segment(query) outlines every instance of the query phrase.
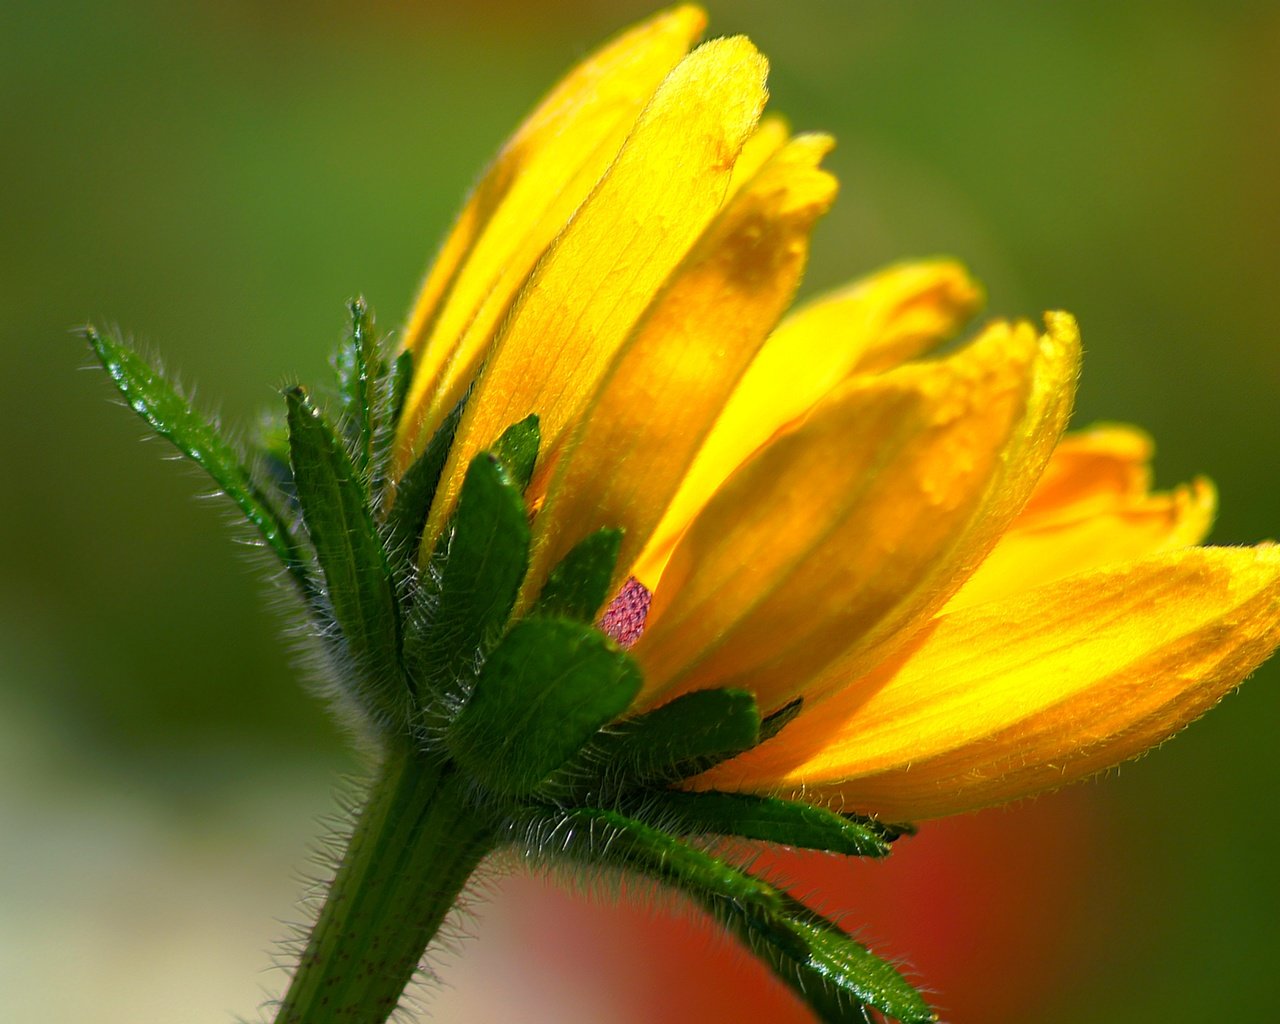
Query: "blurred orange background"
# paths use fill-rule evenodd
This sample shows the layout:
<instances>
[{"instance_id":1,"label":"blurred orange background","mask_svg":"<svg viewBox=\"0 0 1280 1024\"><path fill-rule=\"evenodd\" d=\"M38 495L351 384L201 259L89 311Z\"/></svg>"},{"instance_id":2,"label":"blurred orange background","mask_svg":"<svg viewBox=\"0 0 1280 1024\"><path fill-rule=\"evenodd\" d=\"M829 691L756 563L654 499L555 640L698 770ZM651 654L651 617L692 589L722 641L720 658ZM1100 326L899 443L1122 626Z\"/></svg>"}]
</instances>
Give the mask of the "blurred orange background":
<instances>
[{"instance_id":1,"label":"blurred orange background","mask_svg":"<svg viewBox=\"0 0 1280 1024\"><path fill-rule=\"evenodd\" d=\"M88 319L122 325L162 355L228 423L249 429L285 380L324 381L348 295L362 291L394 327L462 197L490 154L552 81L596 42L650 10L637 2L288 4L58 0L0 10L7 55L0 72L3 342L3 555L0 571L0 1019L211 1022L253 1017L284 976L265 969L302 888L297 878L339 775L358 770L341 734L299 684L259 570L229 538L227 509L194 473L169 465L130 413L117 408L68 329ZM1280 289L1280 8L1265 2L1012 3L708 2L713 34L747 32L772 60L772 103L799 127L834 131L842 198L818 234L806 292L828 287L902 256L957 254L988 284L993 314L1033 316L1059 306L1080 315L1087 352L1076 423L1131 419L1156 435L1162 486L1208 473L1223 495L1215 542L1251 542L1280 533L1275 297ZM950 1023L1271 1020L1280 929L1280 828L1270 814L1280 782L1278 669L1271 665L1176 742L1111 777L1021 806L927 824L879 865L769 852L765 862L918 979ZM437 964L446 986L421 995L434 1020L703 1023L807 1020L792 998L688 911L649 891L617 893L609 880L534 879L496 864Z\"/></svg>"}]
</instances>

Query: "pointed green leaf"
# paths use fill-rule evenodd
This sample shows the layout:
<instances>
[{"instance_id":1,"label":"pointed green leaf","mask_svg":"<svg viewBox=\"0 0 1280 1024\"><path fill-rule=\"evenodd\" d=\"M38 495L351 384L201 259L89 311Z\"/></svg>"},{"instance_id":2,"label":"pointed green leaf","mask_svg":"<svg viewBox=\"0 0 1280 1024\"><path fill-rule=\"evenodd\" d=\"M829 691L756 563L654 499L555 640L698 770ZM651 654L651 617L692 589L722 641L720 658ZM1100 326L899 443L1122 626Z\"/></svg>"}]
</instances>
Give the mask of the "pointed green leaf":
<instances>
[{"instance_id":1,"label":"pointed green leaf","mask_svg":"<svg viewBox=\"0 0 1280 1024\"><path fill-rule=\"evenodd\" d=\"M399 664L399 622L389 563L369 507L367 493L343 444L300 387L291 388L285 393L293 474L306 525L325 577L330 604L349 653L361 675L366 709L381 718L401 719L408 693Z\"/></svg>"},{"instance_id":2,"label":"pointed green leaf","mask_svg":"<svg viewBox=\"0 0 1280 1024\"><path fill-rule=\"evenodd\" d=\"M713 792L648 791L643 798L646 819L677 823L672 828L695 833L702 832L750 839L855 856L884 857L891 848L883 835L875 828L819 807L797 802L745 794Z\"/></svg>"},{"instance_id":3,"label":"pointed green leaf","mask_svg":"<svg viewBox=\"0 0 1280 1024\"><path fill-rule=\"evenodd\" d=\"M615 568L623 534L621 529L605 528L592 533L576 544L551 572L531 613L537 615L556 616L594 622L608 595L610 582Z\"/></svg>"},{"instance_id":4,"label":"pointed green leaf","mask_svg":"<svg viewBox=\"0 0 1280 1024\"><path fill-rule=\"evenodd\" d=\"M417 458L396 485L393 501L384 524L385 545L395 561L403 567L412 561L417 555L430 506L433 499L464 408L464 401L458 403L432 437L422 455Z\"/></svg>"},{"instance_id":5,"label":"pointed green leaf","mask_svg":"<svg viewBox=\"0 0 1280 1024\"><path fill-rule=\"evenodd\" d=\"M493 446L492 451L502 464L512 480L523 493L532 478L540 446L540 429L537 415L532 414L524 419L508 427Z\"/></svg>"},{"instance_id":6,"label":"pointed green leaf","mask_svg":"<svg viewBox=\"0 0 1280 1024\"><path fill-rule=\"evenodd\" d=\"M476 668L505 625L527 567L530 530L521 491L514 485L497 459L487 452L478 454L468 467L455 513L420 575L420 587L406 628L404 658L412 678L423 691L438 696L464 697Z\"/></svg>"},{"instance_id":7,"label":"pointed green leaf","mask_svg":"<svg viewBox=\"0 0 1280 1024\"><path fill-rule=\"evenodd\" d=\"M624 712L639 691L642 676L634 662L594 627L569 620L528 617L516 623L486 661L469 700L449 730L447 744L461 766L488 788L514 795L528 794L574 755L604 725Z\"/></svg>"},{"instance_id":8,"label":"pointed green leaf","mask_svg":"<svg viewBox=\"0 0 1280 1024\"><path fill-rule=\"evenodd\" d=\"M256 481L233 445L225 439L211 422L196 412L173 384L169 383L158 369L125 344L119 337L107 337L92 327L85 327L85 338L132 409L154 429L205 470L228 497L234 501L290 573L305 595L313 590L303 548L291 524L266 491Z\"/></svg>"}]
</instances>

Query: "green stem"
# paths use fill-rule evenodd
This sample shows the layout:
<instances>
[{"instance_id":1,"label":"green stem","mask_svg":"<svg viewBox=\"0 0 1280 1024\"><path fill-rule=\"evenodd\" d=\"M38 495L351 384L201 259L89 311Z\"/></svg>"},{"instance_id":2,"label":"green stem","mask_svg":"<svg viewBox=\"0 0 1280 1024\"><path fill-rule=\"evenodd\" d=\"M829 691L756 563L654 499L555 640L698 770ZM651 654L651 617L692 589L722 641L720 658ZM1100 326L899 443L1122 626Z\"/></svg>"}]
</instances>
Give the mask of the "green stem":
<instances>
[{"instance_id":1,"label":"green stem","mask_svg":"<svg viewBox=\"0 0 1280 1024\"><path fill-rule=\"evenodd\" d=\"M491 829L466 799L464 786L451 766L424 759L406 748L389 752L374 783L343 860L276 1019L276 1024L382 1024L392 1014L424 953L475 867L495 843Z\"/></svg>"}]
</instances>

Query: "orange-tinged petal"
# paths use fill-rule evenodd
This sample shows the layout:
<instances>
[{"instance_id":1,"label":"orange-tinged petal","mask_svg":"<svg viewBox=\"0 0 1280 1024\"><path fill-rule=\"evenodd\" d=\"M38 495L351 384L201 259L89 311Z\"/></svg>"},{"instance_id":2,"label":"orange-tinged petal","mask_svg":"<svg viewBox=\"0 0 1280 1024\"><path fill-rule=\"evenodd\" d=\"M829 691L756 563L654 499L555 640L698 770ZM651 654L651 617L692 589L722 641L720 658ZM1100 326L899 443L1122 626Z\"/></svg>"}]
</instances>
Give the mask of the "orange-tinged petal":
<instances>
[{"instance_id":1,"label":"orange-tinged petal","mask_svg":"<svg viewBox=\"0 0 1280 1024\"><path fill-rule=\"evenodd\" d=\"M1150 485L1151 474L1149 466L1154 447L1148 435L1136 428L1124 425L1102 425L1064 436L1018 521L1022 526L1064 517L1075 518L1086 512L1112 509L1145 495Z\"/></svg>"},{"instance_id":2,"label":"orange-tinged petal","mask_svg":"<svg viewBox=\"0 0 1280 1024\"><path fill-rule=\"evenodd\" d=\"M815 298L797 309L781 325L769 349L789 353L788 363L801 359L827 365L828 375L884 371L922 354L951 337L979 310L983 301L983 291L960 264L950 260L930 260L893 265L837 291Z\"/></svg>"},{"instance_id":3,"label":"orange-tinged petal","mask_svg":"<svg viewBox=\"0 0 1280 1024\"><path fill-rule=\"evenodd\" d=\"M705 43L677 66L658 89L611 168L536 267L510 314L469 399L424 539L431 544L454 500L462 471L475 453L491 443L509 425L535 412L542 426L544 469L553 459L567 429L581 413L613 357L645 309L719 209L726 193L736 158L756 124L765 100L766 61L745 38L735 37Z\"/></svg>"},{"instance_id":4,"label":"orange-tinged petal","mask_svg":"<svg viewBox=\"0 0 1280 1024\"><path fill-rule=\"evenodd\" d=\"M648 538L730 391L792 298L807 257L809 235L817 218L828 209L836 193L835 179L817 166L833 144L829 136L801 135L782 147L732 198L653 303L613 363L561 455L534 527L534 552L525 591L535 593L551 566L587 533L606 526L624 529L619 563L622 575Z\"/></svg>"},{"instance_id":5,"label":"orange-tinged petal","mask_svg":"<svg viewBox=\"0 0 1280 1024\"><path fill-rule=\"evenodd\" d=\"M947 604L947 612L1016 594L1080 572L1197 544L1206 536L1212 524L1216 503L1216 494L1210 482L1202 479L1170 493L1131 498L1104 509L1087 509L1073 517L1060 515L1047 522L1036 518L1024 524L1020 516L983 563Z\"/></svg>"},{"instance_id":6,"label":"orange-tinged petal","mask_svg":"<svg viewBox=\"0 0 1280 1024\"><path fill-rule=\"evenodd\" d=\"M768 115L761 120L755 131L746 141L734 166L729 189L730 193L734 192L752 179L756 174L788 141L790 133L787 120L779 115Z\"/></svg>"},{"instance_id":7,"label":"orange-tinged petal","mask_svg":"<svg viewBox=\"0 0 1280 1024\"><path fill-rule=\"evenodd\" d=\"M643 667L650 699L708 686L741 686L757 694L764 709L775 707L797 692L814 694L873 665L943 603L989 550L1028 496L1062 430L1069 411L1078 358L1078 339L1072 319L1058 313L1041 339L1029 325L995 324L967 348L940 362L912 364L879 376L857 377L833 394L794 430L765 447L725 484L683 536L656 590L646 631L633 651Z\"/></svg>"},{"instance_id":8,"label":"orange-tinged petal","mask_svg":"<svg viewBox=\"0 0 1280 1024\"><path fill-rule=\"evenodd\" d=\"M1028 594L942 616L887 663L801 715L777 739L717 769L699 784L754 790L804 790L813 798L830 795L848 808L905 820L939 816L1015 799L1075 781L1144 752L1199 716L1259 665L1280 642L1280 549L1270 545L1257 548L1193 548L1066 579Z\"/></svg>"},{"instance_id":9,"label":"orange-tinged petal","mask_svg":"<svg viewBox=\"0 0 1280 1024\"><path fill-rule=\"evenodd\" d=\"M730 398L633 573L652 588L679 537L693 517L732 472L775 433L805 413L850 374L884 368L896 355L898 362L949 337L977 310L981 292L960 266L947 260L898 265L812 302L788 316L766 342Z\"/></svg>"},{"instance_id":10,"label":"orange-tinged petal","mask_svg":"<svg viewBox=\"0 0 1280 1024\"><path fill-rule=\"evenodd\" d=\"M400 425L397 470L402 471L461 395L487 348L498 321L534 263L579 206L614 159L645 104L705 27L705 13L695 7L684 5L634 27L581 63L550 93L509 140L474 191L425 280L406 328L404 346L414 352L415 375Z\"/></svg>"}]
</instances>

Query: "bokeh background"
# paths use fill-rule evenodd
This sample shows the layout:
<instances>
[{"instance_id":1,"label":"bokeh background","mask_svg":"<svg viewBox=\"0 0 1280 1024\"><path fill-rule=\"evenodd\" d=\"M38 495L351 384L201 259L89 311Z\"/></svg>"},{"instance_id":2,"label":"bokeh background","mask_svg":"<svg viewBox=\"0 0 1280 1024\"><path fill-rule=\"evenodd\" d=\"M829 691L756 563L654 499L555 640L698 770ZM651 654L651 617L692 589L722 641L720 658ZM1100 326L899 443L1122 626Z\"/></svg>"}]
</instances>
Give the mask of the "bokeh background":
<instances>
[{"instance_id":1,"label":"bokeh background","mask_svg":"<svg viewBox=\"0 0 1280 1024\"><path fill-rule=\"evenodd\" d=\"M362 290L392 326L407 308L424 264L485 159L555 77L597 41L648 10L633 0L303 3L54 0L0 5L0 224L0 431L0 1019L115 1022L257 1020L257 1003L284 983L269 954L294 909L317 817L331 810L334 780L356 768L340 733L299 685L259 568L226 530L227 508L120 408L68 329L87 320L121 324L158 350L228 423L250 427L280 382L324 380L348 295ZM1211 474L1223 495L1216 540L1245 543L1280 533L1277 295L1280 282L1280 7L1261 2L710 2L714 33L748 32L773 60L773 102L799 126L834 130L843 197L820 231L806 290L832 285L902 255L960 254L988 284L993 312L1027 315L1062 306L1080 315L1088 350L1076 421L1133 419L1158 437L1161 484ZM814 856L780 866L923 982L950 1023L1272 1020L1280 939L1279 665L1271 665L1178 741L1107 779L1025 805L929 825L883 865L850 865ZM742 956L650 892L583 898L572 884L494 872L440 968L449 986L423 1000L438 1021L651 1022L803 1021L803 1012Z\"/></svg>"}]
</instances>

